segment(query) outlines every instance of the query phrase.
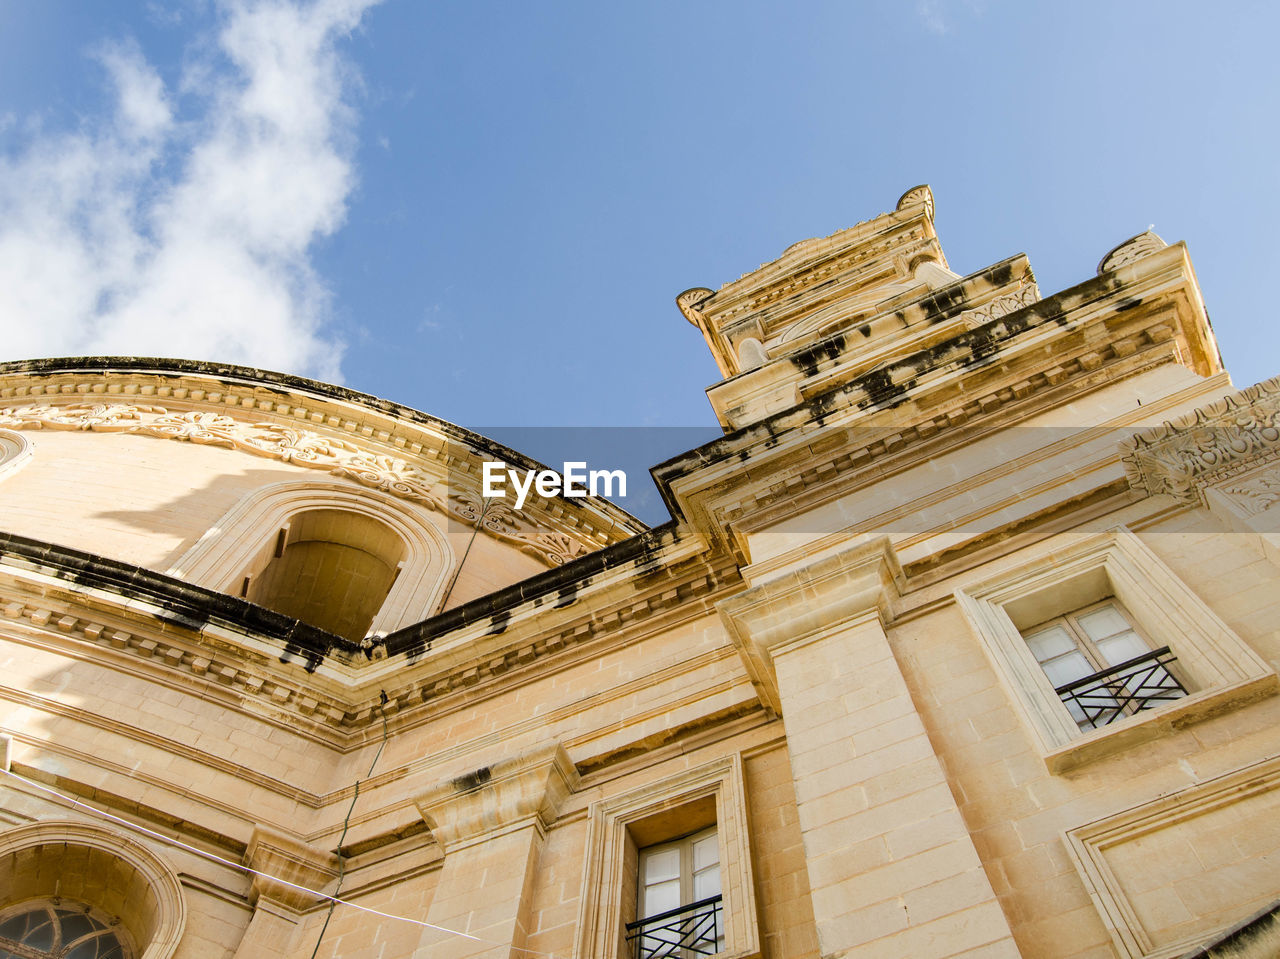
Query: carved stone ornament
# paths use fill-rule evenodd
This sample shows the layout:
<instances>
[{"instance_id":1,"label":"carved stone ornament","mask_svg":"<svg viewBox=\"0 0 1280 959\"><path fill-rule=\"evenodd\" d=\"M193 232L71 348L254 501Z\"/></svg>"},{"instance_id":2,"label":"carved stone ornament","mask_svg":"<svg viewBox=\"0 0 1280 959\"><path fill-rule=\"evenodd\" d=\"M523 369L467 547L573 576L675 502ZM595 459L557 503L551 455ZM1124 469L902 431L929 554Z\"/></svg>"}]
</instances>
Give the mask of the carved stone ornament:
<instances>
[{"instance_id":1,"label":"carved stone ornament","mask_svg":"<svg viewBox=\"0 0 1280 959\"><path fill-rule=\"evenodd\" d=\"M1168 244L1154 232L1146 231L1121 243L1106 254L1099 263L1097 270L1098 275L1115 269L1166 248Z\"/></svg>"},{"instance_id":2,"label":"carved stone ornament","mask_svg":"<svg viewBox=\"0 0 1280 959\"><path fill-rule=\"evenodd\" d=\"M1205 486L1280 456L1280 378L1273 378L1201 408L1178 419L1141 432L1125 441L1122 458L1131 488L1151 495L1166 494L1188 503L1199 500Z\"/></svg>"},{"instance_id":3,"label":"carved stone ornament","mask_svg":"<svg viewBox=\"0 0 1280 959\"><path fill-rule=\"evenodd\" d=\"M677 306L688 321L695 326L699 326L700 311L696 305L713 295L713 291L706 288L692 288L679 294L676 299Z\"/></svg>"},{"instance_id":4,"label":"carved stone ornament","mask_svg":"<svg viewBox=\"0 0 1280 959\"><path fill-rule=\"evenodd\" d=\"M1255 514L1267 511L1280 500L1280 477L1272 473L1264 473L1230 486L1224 487L1223 491L1236 497L1245 507L1249 513Z\"/></svg>"},{"instance_id":5,"label":"carved stone ornament","mask_svg":"<svg viewBox=\"0 0 1280 959\"><path fill-rule=\"evenodd\" d=\"M930 188L926 183L912 188L905 192L899 199L896 206L896 210L902 210L916 203L924 203L927 218L932 221L934 217L934 199Z\"/></svg>"},{"instance_id":6,"label":"carved stone ornament","mask_svg":"<svg viewBox=\"0 0 1280 959\"><path fill-rule=\"evenodd\" d=\"M965 311L960 315L969 330L1014 312L1039 301L1040 295L1036 284L1032 283L1012 292L996 298L980 307L973 310Z\"/></svg>"},{"instance_id":7,"label":"carved stone ornament","mask_svg":"<svg viewBox=\"0 0 1280 959\"><path fill-rule=\"evenodd\" d=\"M374 453L351 442L284 424L243 422L221 413L202 411L170 411L162 406L100 404L34 405L0 410L0 426L12 429L38 429L126 433L229 448L346 478L363 486L417 503L513 544L526 553L555 567L591 551L587 546L557 530L550 529L521 512L470 491L451 491L401 458Z\"/></svg>"}]
</instances>

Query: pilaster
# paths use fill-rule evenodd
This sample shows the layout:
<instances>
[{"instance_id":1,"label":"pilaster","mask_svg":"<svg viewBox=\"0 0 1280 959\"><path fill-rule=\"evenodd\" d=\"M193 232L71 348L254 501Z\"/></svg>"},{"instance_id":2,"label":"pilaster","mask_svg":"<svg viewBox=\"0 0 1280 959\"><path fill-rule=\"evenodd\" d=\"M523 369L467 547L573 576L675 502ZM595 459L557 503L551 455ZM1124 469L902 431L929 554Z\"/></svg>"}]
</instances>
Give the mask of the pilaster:
<instances>
[{"instance_id":1,"label":"pilaster","mask_svg":"<svg viewBox=\"0 0 1280 959\"><path fill-rule=\"evenodd\" d=\"M246 863L258 873L253 879L251 894L255 911L235 953L236 959L255 959L259 956L288 954L300 925L303 911L320 901L306 889L323 889L337 876L336 858L333 854L317 850L285 834L260 826L255 829L245 856Z\"/></svg>"},{"instance_id":2,"label":"pilaster","mask_svg":"<svg viewBox=\"0 0 1280 959\"><path fill-rule=\"evenodd\" d=\"M890 542L880 538L795 569L718 605L721 613L764 700L784 718L821 953L830 959L905 956L939 959L983 948L983 956L1018 956L1011 933L893 653L883 622L900 575Z\"/></svg>"},{"instance_id":3,"label":"pilaster","mask_svg":"<svg viewBox=\"0 0 1280 959\"><path fill-rule=\"evenodd\" d=\"M414 956L418 959L495 959L521 956L529 930L532 888L546 830L554 820L561 803L576 787L577 772L560 744L552 743L439 784L416 800L421 814L446 854L441 875L426 921L436 928L425 928Z\"/></svg>"}]
</instances>

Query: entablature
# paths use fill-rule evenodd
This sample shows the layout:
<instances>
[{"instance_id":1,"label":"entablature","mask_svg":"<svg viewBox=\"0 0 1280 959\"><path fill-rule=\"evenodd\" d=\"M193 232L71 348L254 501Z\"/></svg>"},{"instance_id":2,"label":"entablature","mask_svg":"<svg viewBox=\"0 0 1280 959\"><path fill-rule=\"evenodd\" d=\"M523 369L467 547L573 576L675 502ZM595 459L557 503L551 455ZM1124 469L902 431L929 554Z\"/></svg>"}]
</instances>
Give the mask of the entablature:
<instances>
[{"instance_id":1,"label":"entablature","mask_svg":"<svg viewBox=\"0 0 1280 959\"><path fill-rule=\"evenodd\" d=\"M341 748L354 745L386 715L409 725L537 678L546 672L708 614L713 599L739 582L736 567L724 557L712 562L694 540L676 538L670 526L581 559L373 642L355 643L242 600L118 562L8 534L0 534L0 613L24 627L104 650L185 686L204 683L207 695L234 707L239 705Z\"/></svg>"}]
</instances>

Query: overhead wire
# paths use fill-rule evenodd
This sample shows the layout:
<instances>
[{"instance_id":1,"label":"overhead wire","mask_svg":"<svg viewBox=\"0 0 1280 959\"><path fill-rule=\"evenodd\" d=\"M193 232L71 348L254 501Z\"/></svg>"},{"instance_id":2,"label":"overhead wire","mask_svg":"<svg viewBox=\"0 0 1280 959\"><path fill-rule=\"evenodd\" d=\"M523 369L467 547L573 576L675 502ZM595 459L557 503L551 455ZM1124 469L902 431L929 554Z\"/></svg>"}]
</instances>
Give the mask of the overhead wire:
<instances>
[{"instance_id":1,"label":"overhead wire","mask_svg":"<svg viewBox=\"0 0 1280 959\"><path fill-rule=\"evenodd\" d=\"M353 795L345 817L337 844L338 874L334 890L335 897L340 893L345 877L345 858L342 853L342 847L348 831L350 820L356 805L362 780L357 779L354 786ZM374 756L364 780L370 779L389 738L389 733L386 709L388 698L385 690L380 690L380 698L379 711L382 723L382 740ZM314 947L311 959L315 959L337 905L337 899L331 899L325 918Z\"/></svg>"}]
</instances>

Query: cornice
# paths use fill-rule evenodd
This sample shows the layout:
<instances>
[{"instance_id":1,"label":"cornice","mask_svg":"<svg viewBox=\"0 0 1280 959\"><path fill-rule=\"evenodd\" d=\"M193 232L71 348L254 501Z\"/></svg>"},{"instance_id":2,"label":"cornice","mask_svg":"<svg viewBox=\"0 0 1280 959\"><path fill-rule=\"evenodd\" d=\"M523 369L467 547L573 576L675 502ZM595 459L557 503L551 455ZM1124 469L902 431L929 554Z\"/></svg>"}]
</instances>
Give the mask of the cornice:
<instances>
[{"instance_id":1,"label":"cornice","mask_svg":"<svg viewBox=\"0 0 1280 959\"><path fill-rule=\"evenodd\" d=\"M295 660L312 672L327 655L356 656L362 651L359 645L326 631L244 600L152 571L63 546L47 543L0 531L0 570L12 575L43 579L63 586L69 594L100 594L119 597L136 609L146 605L147 614L159 624L211 635L221 629L252 635L272 645L273 653L283 662ZM117 641L117 648L131 645L132 635ZM24 614L16 612L8 618Z\"/></svg>"},{"instance_id":2,"label":"cornice","mask_svg":"<svg viewBox=\"0 0 1280 959\"><path fill-rule=\"evenodd\" d=\"M722 285L713 295L719 302L714 305L714 313L726 321L738 313L770 303L832 275L914 239L937 239L932 226L933 212L932 194L926 186L911 189L899 200L895 210L879 214L826 236L799 241L790 245L776 258ZM876 244L869 243L873 238L904 229L909 233L905 238L883 240Z\"/></svg>"},{"instance_id":3,"label":"cornice","mask_svg":"<svg viewBox=\"0 0 1280 959\"><path fill-rule=\"evenodd\" d=\"M683 316L703 333L725 377L741 372L734 341L746 334L769 340L841 291L863 288L878 273L887 297L903 291L892 282L909 280L913 262L922 258L946 264L931 221L932 203L904 195L902 207L822 238L814 238L791 245L778 258L713 291L702 286L686 290L675 299Z\"/></svg>"},{"instance_id":4,"label":"cornice","mask_svg":"<svg viewBox=\"0 0 1280 959\"><path fill-rule=\"evenodd\" d=\"M231 706L254 703L253 712L343 749L387 715L401 725L425 721L441 712L510 689L510 684L540 675L550 662L576 662L588 644L597 656L602 644L629 643L653 630L671 627L673 619L705 614L710 599L739 584L736 566L722 558L718 567L687 545L669 539L622 560L613 549L589 556L504 592L450 611L400 634L389 652L381 645L368 649L251 603L89 554L0 533L0 615L36 630L107 650L116 656L208 686L206 694Z\"/></svg>"}]
</instances>

